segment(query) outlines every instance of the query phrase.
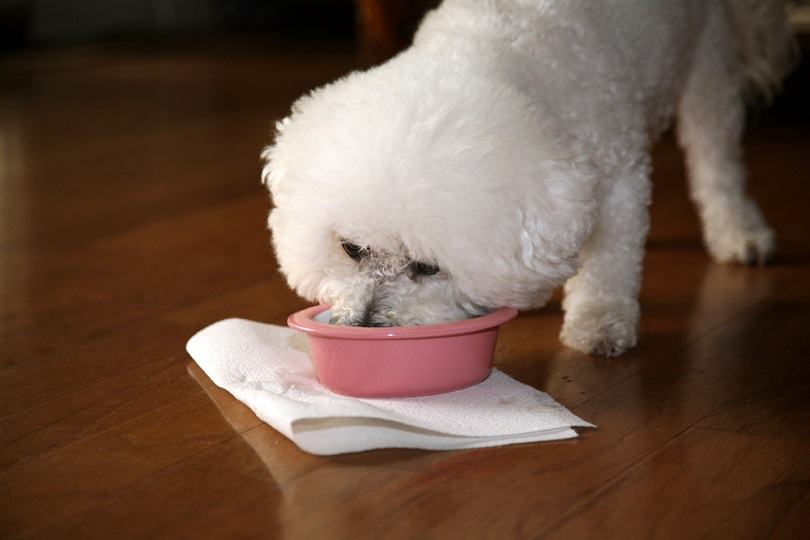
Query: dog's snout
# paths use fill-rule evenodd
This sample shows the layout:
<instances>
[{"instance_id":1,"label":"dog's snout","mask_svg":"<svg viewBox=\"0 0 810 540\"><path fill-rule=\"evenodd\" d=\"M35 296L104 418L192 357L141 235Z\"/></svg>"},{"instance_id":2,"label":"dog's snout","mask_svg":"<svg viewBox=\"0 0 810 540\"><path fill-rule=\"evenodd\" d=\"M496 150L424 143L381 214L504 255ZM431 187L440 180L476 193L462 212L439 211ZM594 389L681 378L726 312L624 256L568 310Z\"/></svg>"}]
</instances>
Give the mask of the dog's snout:
<instances>
[{"instance_id":1,"label":"dog's snout","mask_svg":"<svg viewBox=\"0 0 810 540\"><path fill-rule=\"evenodd\" d=\"M390 327L395 326L394 322L383 317L371 310L368 310L363 318L354 318L342 316L333 316L329 319L329 323L335 325L362 327Z\"/></svg>"},{"instance_id":2,"label":"dog's snout","mask_svg":"<svg viewBox=\"0 0 810 540\"><path fill-rule=\"evenodd\" d=\"M357 327L390 327L395 325L391 321L383 320L376 318L365 318L361 320L353 320L345 321L341 319L333 317L330 321L330 324L345 325Z\"/></svg>"},{"instance_id":3,"label":"dog's snout","mask_svg":"<svg viewBox=\"0 0 810 540\"><path fill-rule=\"evenodd\" d=\"M372 327L390 327L394 326L393 321L375 319L370 321L367 325L363 325L365 326Z\"/></svg>"},{"instance_id":4,"label":"dog's snout","mask_svg":"<svg viewBox=\"0 0 810 540\"><path fill-rule=\"evenodd\" d=\"M360 298L333 307L333 313L330 319L330 324L359 327L390 327L399 326L397 315L391 305L388 284L376 280L371 287L367 290L367 294Z\"/></svg>"},{"instance_id":5,"label":"dog's snout","mask_svg":"<svg viewBox=\"0 0 810 540\"><path fill-rule=\"evenodd\" d=\"M353 321L348 321L348 326L356 326L366 328L377 328L389 326L393 326L394 325L387 321L380 321L366 317L361 320Z\"/></svg>"}]
</instances>

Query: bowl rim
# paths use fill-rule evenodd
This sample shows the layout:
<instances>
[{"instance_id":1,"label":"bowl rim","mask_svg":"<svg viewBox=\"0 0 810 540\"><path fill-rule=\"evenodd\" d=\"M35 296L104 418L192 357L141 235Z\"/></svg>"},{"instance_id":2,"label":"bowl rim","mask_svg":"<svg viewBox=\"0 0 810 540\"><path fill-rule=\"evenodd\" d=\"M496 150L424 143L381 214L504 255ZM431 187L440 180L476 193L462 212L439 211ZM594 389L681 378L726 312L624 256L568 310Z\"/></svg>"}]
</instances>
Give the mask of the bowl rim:
<instances>
[{"instance_id":1,"label":"bowl rim","mask_svg":"<svg viewBox=\"0 0 810 540\"><path fill-rule=\"evenodd\" d=\"M427 339L454 336L475 333L498 327L516 317L519 311L514 308L500 308L486 315L464 320L432 325L399 327L354 327L333 325L317 322L313 318L330 307L326 304L320 304L299 311L290 315L287 320L288 326L310 335L337 339L368 340Z\"/></svg>"}]
</instances>

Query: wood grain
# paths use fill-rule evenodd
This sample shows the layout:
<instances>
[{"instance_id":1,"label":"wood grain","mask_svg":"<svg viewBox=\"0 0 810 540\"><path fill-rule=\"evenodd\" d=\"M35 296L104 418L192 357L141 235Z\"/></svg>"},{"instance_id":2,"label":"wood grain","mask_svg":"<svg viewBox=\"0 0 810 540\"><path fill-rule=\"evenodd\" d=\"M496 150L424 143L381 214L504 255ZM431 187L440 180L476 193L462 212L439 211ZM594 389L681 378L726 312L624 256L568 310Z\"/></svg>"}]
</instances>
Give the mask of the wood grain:
<instances>
[{"instance_id":1,"label":"wood grain","mask_svg":"<svg viewBox=\"0 0 810 540\"><path fill-rule=\"evenodd\" d=\"M559 345L559 297L543 310L527 313L505 327L496 352L497 366L519 380L546 391L598 427L571 441L441 453L394 449L327 458L306 455L209 380L183 352L186 339L205 324L234 315L283 325L286 315L305 304L288 289L276 269L265 224L269 201L259 181L259 151L269 140L273 121L284 115L295 96L354 67L357 57L344 50L286 50L228 41L203 47L78 49L19 54L0 61L0 536L6 538L211 538L234 537L422 538L801 537L810 526L810 309L809 116L806 98L782 100L773 112L756 115L746 141L751 187L778 232L780 251L774 265L762 269L714 265L701 249L699 228L686 194L680 154L670 135L655 150L655 198L642 295L643 317L640 347L618 359L591 358ZM806 89L806 70L790 84Z\"/></svg>"}]
</instances>

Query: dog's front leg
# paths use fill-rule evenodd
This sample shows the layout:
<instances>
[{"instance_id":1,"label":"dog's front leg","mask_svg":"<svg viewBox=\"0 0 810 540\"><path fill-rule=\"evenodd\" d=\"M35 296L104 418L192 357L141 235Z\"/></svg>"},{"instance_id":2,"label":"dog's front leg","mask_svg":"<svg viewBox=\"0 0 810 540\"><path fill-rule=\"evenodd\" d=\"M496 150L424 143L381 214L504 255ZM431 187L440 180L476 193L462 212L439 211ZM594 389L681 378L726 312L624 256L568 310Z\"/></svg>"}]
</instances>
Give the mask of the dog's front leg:
<instances>
[{"instance_id":1,"label":"dog's front leg","mask_svg":"<svg viewBox=\"0 0 810 540\"><path fill-rule=\"evenodd\" d=\"M613 356L621 354L636 344L640 312L638 297L645 240L648 229L648 206L650 195L650 172L649 157L643 156L634 166L613 178L606 179L601 196L598 218L591 236L580 253L582 266L577 274L566 283L564 304L565 318L560 338L564 344L590 354Z\"/></svg>"}]
</instances>

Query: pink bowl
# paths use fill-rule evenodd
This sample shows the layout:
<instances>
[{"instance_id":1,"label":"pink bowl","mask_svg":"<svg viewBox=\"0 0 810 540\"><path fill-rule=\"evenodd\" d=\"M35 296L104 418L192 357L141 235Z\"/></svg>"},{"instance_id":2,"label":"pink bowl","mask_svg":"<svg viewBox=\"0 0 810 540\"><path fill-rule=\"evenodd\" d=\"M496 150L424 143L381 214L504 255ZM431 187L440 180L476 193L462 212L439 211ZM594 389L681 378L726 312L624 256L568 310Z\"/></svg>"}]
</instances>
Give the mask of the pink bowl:
<instances>
[{"instance_id":1,"label":"pink bowl","mask_svg":"<svg viewBox=\"0 0 810 540\"><path fill-rule=\"evenodd\" d=\"M314 317L328 309L328 305L318 305L292 314L288 319L288 326L307 334L318 378L327 387L340 394L362 397L400 397L436 394L456 390L476 384L485 379L490 373L499 326L514 318L518 313L516 309L503 308L483 316L450 323L424 326L371 328L332 325L315 321Z\"/></svg>"}]
</instances>

